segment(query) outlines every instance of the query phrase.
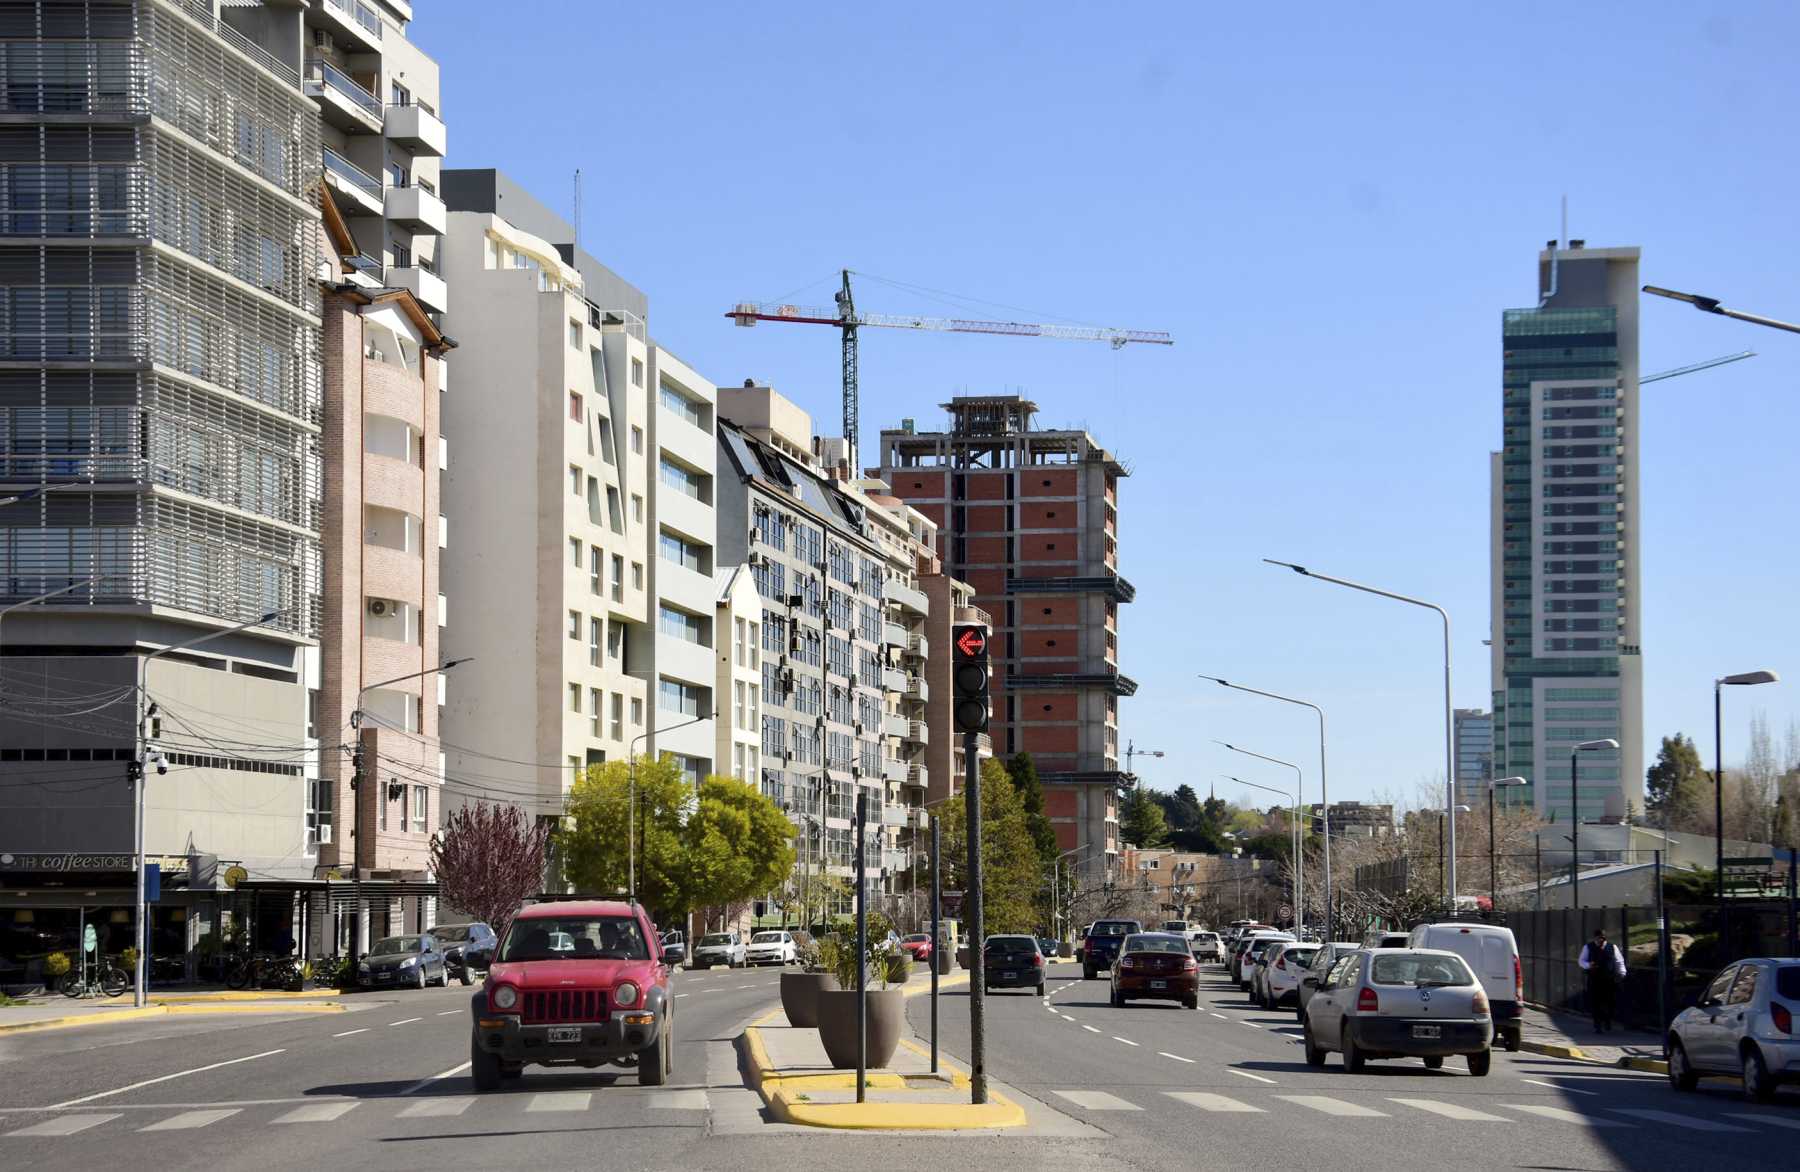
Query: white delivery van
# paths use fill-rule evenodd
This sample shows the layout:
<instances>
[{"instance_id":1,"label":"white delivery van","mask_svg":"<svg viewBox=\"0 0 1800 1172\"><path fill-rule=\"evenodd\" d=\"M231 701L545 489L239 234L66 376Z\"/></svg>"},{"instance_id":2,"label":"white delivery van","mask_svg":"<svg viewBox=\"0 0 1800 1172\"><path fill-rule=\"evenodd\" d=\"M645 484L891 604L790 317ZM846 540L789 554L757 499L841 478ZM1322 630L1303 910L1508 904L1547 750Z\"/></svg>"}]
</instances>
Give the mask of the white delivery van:
<instances>
[{"instance_id":1,"label":"white delivery van","mask_svg":"<svg viewBox=\"0 0 1800 1172\"><path fill-rule=\"evenodd\" d=\"M1496 1040L1512 1053L1521 1050L1523 986L1520 956L1515 937L1509 928L1477 922L1448 922L1414 927L1409 939L1409 947L1448 950L1461 955L1481 981L1490 1003Z\"/></svg>"}]
</instances>

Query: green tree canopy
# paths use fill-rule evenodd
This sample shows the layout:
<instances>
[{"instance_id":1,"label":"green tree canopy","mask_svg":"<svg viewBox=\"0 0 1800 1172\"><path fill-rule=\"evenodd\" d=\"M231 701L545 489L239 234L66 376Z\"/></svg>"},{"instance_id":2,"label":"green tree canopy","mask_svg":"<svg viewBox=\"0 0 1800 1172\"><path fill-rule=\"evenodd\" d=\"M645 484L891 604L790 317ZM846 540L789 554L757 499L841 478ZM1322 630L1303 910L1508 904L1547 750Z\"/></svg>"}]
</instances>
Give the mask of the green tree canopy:
<instances>
[{"instance_id":1,"label":"green tree canopy","mask_svg":"<svg viewBox=\"0 0 1800 1172\"><path fill-rule=\"evenodd\" d=\"M1162 806L1151 792L1141 786L1136 786L1125 796L1120 809L1120 833L1124 842L1140 848L1153 848L1167 845L1169 836L1167 820Z\"/></svg>"},{"instance_id":2,"label":"green tree canopy","mask_svg":"<svg viewBox=\"0 0 1800 1172\"><path fill-rule=\"evenodd\" d=\"M1028 826L1024 803L1005 766L994 760L983 762L981 803L984 929L988 934L1034 932L1038 925L1038 893L1046 878ZM942 804L940 816L943 829L942 847L947 889L967 891L967 826L962 792Z\"/></svg>"},{"instance_id":3,"label":"green tree canopy","mask_svg":"<svg viewBox=\"0 0 1800 1172\"><path fill-rule=\"evenodd\" d=\"M1047 864L1055 858L1058 852L1058 845L1053 827L1045 812L1044 792L1033 761L1028 753L1020 752L1011 757L1006 765L1008 775L1018 793L1026 818L1027 826L1041 861Z\"/></svg>"},{"instance_id":4,"label":"green tree canopy","mask_svg":"<svg viewBox=\"0 0 1800 1172\"><path fill-rule=\"evenodd\" d=\"M1705 770L1693 741L1678 732L1674 737L1663 737L1655 763L1646 772L1646 795L1649 809L1656 812L1658 819L1674 830L1701 830L1710 825L1707 818L1707 807L1712 781Z\"/></svg>"}]
</instances>

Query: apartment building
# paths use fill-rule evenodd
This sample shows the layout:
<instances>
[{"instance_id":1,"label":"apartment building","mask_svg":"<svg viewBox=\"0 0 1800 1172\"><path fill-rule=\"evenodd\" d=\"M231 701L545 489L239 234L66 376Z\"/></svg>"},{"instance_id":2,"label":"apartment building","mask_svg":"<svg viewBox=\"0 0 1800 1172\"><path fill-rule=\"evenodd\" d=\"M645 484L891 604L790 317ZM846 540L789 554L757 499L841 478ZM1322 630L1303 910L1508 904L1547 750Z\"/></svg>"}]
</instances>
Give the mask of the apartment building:
<instances>
[{"instance_id":1,"label":"apartment building","mask_svg":"<svg viewBox=\"0 0 1800 1172\"><path fill-rule=\"evenodd\" d=\"M1583 241L1552 242L1538 255L1538 305L1503 312L1503 449L1491 455L1491 572L1494 775L1525 777L1531 784L1528 800L1547 819L1618 817L1643 802L1641 595L1637 454L1639 251L1635 248L1588 249ZM1574 794L1570 758L1576 743L1616 738L1622 749L1582 754L1579 795Z\"/></svg>"},{"instance_id":2,"label":"apartment building","mask_svg":"<svg viewBox=\"0 0 1800 1172\"><path fill-rule=\"evenodd\" d=\"M1125 467L1085 431L1039 429L1036 404L1017 396L968 396L943 404L950 417L945 432L918 432L910 422L882 432L881 480L938 526L940 556L947 572L975 587L975 601L995 619L989 653L995 662L993 739L996 750L1007 755L1023 751L1033 755L1046 790L1046 810L1064 848L1090 845L1081 866L1100 872L1117 866L1117 798L1122 785L1117 743L1117 700L1135 693L1136 683L1118 669L1117 608L1135 597L1135 589L1118 571L1117 492Z\"/></svg>"},{"instance_id":3,"label":"apartment building","mask_svg":"<svg viewBox=\"0 0 1800 1172\"><path fill-rule=\"evenodd\" d=\"M29 1L0 7L0 327L0 592L8 609L0 679L8 710L0 726L0 916L25 918L73 944L78 901L105 925L109 952L130 942L133 788L125 782L135 748L138 685L155 708L144 788L146 849L165 877L149 923L152 956L179 955L221 928L222 878L232 872L251 882L308 879L316 864L314 789L299 756L307 725L308 648L320 634L322 381L317 110L301 88L298 10L164 0ZM279 905L256 930L276 934L292 922Z\"/></svg>"},{"instance_id":4,"label":"apartment building","mask_svg":"<svg viewBox=\"0 0 1800 1172\"><path fill-rule=\"evenodd\" d=\"M1485 802L1488 782L1494 779L1493 722L1491 713L1480 709L1453 709L1453 739L1458 801L1470 804Z\"/></svg>"},{"instance_id":5,"label":"apartment building","mask_svg":"<svg viewBox=\"0 0 1800 1172\"><path fill-rule=\"evenodd\" d=\"M1333 838L1358 837L1380 837L1393 833L1395 825L1394 810L1390 804L1367 804L1355 801L1331 803L1329 810L1329 826ZM1315 803L1309 807L1313 823L1317 823L1325 816L1325 806Z\"/></svg>"},{"instance_id":6,"label":"apartment building","mask_svg":"<svg viewBox=\"0 0 1800 1172\"><path fill-rule=\"evenodd\" d=\"M716 720L715 771L761 787L762 675L762 605L749 566L724 566L715 571L718 585L715 626L718 633L716 687L721 712ZM730 703L729 720L723 707Z\"/></svg>"},{"instance_id":7,"label":"apartment building","mask_svg":"<svg viewBox=\"0 0 1800 1172\"><path fill-rule=\"evenodd\" d=\"M444 326L461 344L456 393L445 397L444 428L453 455L443 476L445 512L483 540L446 549L443 576L455 584L455 606L442 641L444 655L475 659L452 683L445 713L447 787L454 800L516 801L544 818L559 814L569 785L587 766L638 754L671 754L695 780L716 770L715 702L720 598L713 544L716 388L647 336L647 298L575 244L573 227L508 178L492 170L450 170L442 175L449 216L444 268L459 297Z\"/></svg>"}]
</instances>

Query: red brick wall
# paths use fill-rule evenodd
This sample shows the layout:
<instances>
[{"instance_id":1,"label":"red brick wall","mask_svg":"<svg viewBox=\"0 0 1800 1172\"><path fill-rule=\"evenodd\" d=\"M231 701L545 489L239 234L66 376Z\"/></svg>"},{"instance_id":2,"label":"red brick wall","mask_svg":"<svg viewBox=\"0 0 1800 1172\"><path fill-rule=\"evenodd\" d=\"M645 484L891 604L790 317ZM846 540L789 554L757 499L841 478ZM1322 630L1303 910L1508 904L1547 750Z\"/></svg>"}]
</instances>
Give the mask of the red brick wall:
<instances>
[{"instance_id":1,"label":"red brick wall","mask_svg":"<svg viewBox=\"0 0 1800 1172\"><path fill-rule=\"evenodd\" d=\"M935 471L897 470L893 474L892 490L900 497L942 498L948 495L946 473Z\"/></svg>"},{"instance_id":2,"label":"red brick wall","mask_svg":"<svg viewBox=\"0 0 1800 1172\"><path fill-rule=\"evenodd\" d=\"M1026 595L1017 599L1016 614L1018 625L1022 627L1041 626L1077 626L1079 617L1079 602L1071 597L1050 595L1035 597Z\"/></svg>"},{"instance_id":3,"label":"red brick wall","mask_svg":"<svg viewBox=\"0 0 1800 1172\"><path fill-rule=\"evenodd\" d=\"M965 562L976 564L1003 564L1008 561L1007 538L995 536L993 537L968 537L965 543Z\"/></svg>"},{"instance_id":4,"label":"red brick wall","mask_svg":"<svg viewBox=\"0 0 1800 1172\"><path fill-rule=\"evenodd\" d=\"M1073 722L1077 716L1077 703L1074 693L1032 692L1019 694L1018 714L1022 722Z\"/></svg>"},{"instance_id":5,"label":"red brick wall","mask_svg":"<svg viewBox=\"0 0 1800 1172\"><path fill-rule=\"evenodd\" d=\"M1071 502L1037 503L1026 502L1019 505L1020 529L1038 529L1061 528L1073 530L1077 519L1077 505Z\"/></svg>"},{"instance_id":6,"label":"red brick wall","mask_svg":"<svg viewBox=\"0 0 1800 1172\"><path fill-rule=\"evenodd\" d=\"M1020 497L1075 496L1078 488L1077 471L1070 469L1037 469L1029 468L1021 471L1019 493Z\"/></svg>"},{"instance_id":7,"label":"red brick wall","mask_svg":"<svg viewBox=\"0 0 1800 1172\"><path fill-rule=\"evenodd\" d=\"M1020 561L1077 561L1077 539L1073 533L1034 534L1027 533L1017 539Z\"/></svg>"},{"instance_id":8,"label":"red brick wall","mask_svg":"<svg viewBox=\"0 0 1800 1172\"><path fill-rule=\"evenodd\" d=\"M1033 659L1068 659L1076 662L1079 658L1078 632L1071 630L1024 630L1016 636L1020 655Z\"/></svg>"},{"instance_id":9,"label":"red brick wall","mask_svg":"<svg viewBox=\"0 0 1800 1172\"><path fill-rule=\"evenodd\" d=\"M1076 725L1064 724L1031 725L1024 732L1029 741L1034 759L1041 754L1076 754L1079 749L1079 730ZM1040 758L1038 765L1040 772L1049 771ZM1021 700L1029 704L1028 696L1022 693Z\"/></svg>"},{"instance_id":10,"label":"red brick wall","mask_svg":"<svg viewBox=\"0 0 1800 1172\"><path fill-rule=\"evenodd\" d=\"M1004 500L1007 495L1007 477L1011 474L1004 472L975 472L967 475L966 479L968 500Z\"/></svg>"},{"instance_id":11,"label":"red brick wall","mask_svg":"<svg viewBox=\"0 0 1800 1172\"><path fill-rule=\"evenodd\" d=\"M1072 788L1049 786L1044 791L1044 809L1047 816L1052 817L1074 818L1077 813L1077 792Z\"/></svg>"}]
</instances>

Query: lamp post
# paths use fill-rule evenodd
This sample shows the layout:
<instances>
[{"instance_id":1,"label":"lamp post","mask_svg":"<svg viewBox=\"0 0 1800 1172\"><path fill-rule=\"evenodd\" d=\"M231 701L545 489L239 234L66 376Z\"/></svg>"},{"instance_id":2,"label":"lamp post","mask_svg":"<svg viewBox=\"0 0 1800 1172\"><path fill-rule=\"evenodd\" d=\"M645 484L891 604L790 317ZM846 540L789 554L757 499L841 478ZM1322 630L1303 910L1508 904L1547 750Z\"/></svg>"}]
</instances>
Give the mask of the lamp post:
<instances>
[{"instance_id":1,"label":"lamp post","mask_svg":"<svg viewBox=\"0 0 1800 1172\"><path fill-rule=\"evenodd\" d=\"M1572 845L1571 870L1571 907L1579 910L1579 829L1582 822L1579 801L1578 762L1580 753L1584 751L1616 751L1621 747L1616 739L1598 739L1579 743L1572 748L1570 756L1571 765Z\"/></svg>"},{"instance_id":2,"label":"lamp post","mask_svg":"<svg viewBox=\"0 0 1800 1172\"><path fill-rule=\"evenodd\" d=\"M1470 812L1470 807L1463 804L1456 804L1448 813L1439 811L1439 820L1440 886L1444 885L1446 874L1445 827L1447 820L1450 827L1451 847L1454 851L1454 814L1462 812ZM1446 888L1448 914L1455 915L1455 901L1453 895L1449 895Z\"/></svg>"},{"instance_id":3,"label":"lamp post","mask_svg":"<svg viewBox=\"0 0 1800 1172\"><path fill-rule=\"evenodd\" d=\"M1446 609L1431 602L1313 571L1301 565L1264 558L1267 563L1288 568L1301 575L1434 611L1442 619L1444 659L1444 704L1445 810L1449 813L1455 804L1455 785L1451 658L1451 623ZM1451 816L1449 838L1449 863L1447 873L1447 887L1450 903L1454 906L1456 891L1455 843L1455 821Z\"/></svg>"},{"instance_id":4,"label":"lamp post","mask_svg":"<svg viewBox=\"0 0 1800 1172\"><path fill-rule=\"evenodd\" d=\"M1724 307L1716 298L1670 290L1646 284L1641 291L1654 295L1691 304L1700 311L1769 327L1789 332L1800 333L1800 325Z\"/></svg>"},{"instance_id":5,"label":"lamp post","mask_svg":"<svg viewBox=\"0 0 1800 1172\"><path fill-rule=\"evenodd\" d=\"M1300 884L1299 858L1300 836L1299 805L1300 794L1297 788L1293 795L1294 814L1290 834L1295 852L1296 865L1293 888L1294 902L1294 925L1296 937L1299 937L1302 924L1301 907L1303 890ZM1229 775L1225 776L1239 784L1256 788L1285 797L1290 797L1283 791Z\"/></svg>"},{"instance_id":6,"label":"lamp post","mask_svg":"<svg viewBox=\"0 0 1800 1172\"><path fill-rule=\"evenodd\" d=\"M140 1008L145 1005L147 958L147 916L144 836L146 772L146 724L155 711L155 705L146 703L148 662L170 653L189 649L253 627L270 623L288 612L272 611L250 620L178 643L160 648L146 655L136 657L134 685L137 697L137 715L132 756L128 764L128 777L133 784L134 814L134 864L136 872L134 1006ZM166 764L159 763L159 771L166 772Z\"/></svg>"},{"instance_id":7,"label":"lamp post","mask_svg":"<svg viewBox=\"0 0 1800 1172\"><path fill-rule=\"evenodd\" d=\"M1294 798L1294 819L1295 841L1294 845L1295 873L1295 926L1297 930L1304 927L1304 900L1305 896L1303 856L1304 846L1300 807L1303 782L1301 768L1295 764L1247 750L1222 741L1214 741L1229 750L1293 769L1296 775L1296 788Z\"/></svg>"},{"instance_id":8,"label":"lamp post","mask_svg":"<svg viewBox=\"0 0 1800 1172\"><path fill-rule=\"evenodd\" d=\"M1719 678L1714 681L1715 717L1715 836L1716 892L1721 938L1726 948L1730 949L1728 906L1726 902L1723 867L1722 754L1722 704L1721 695L1723 686L1750 686L1779 682L1779 675L1773 670L1758 670Z\"/></svg>"},{"instance_id":9,"label":"lamp post","mask_svg":"<svg viewBox=\"0 0 1800 1172\"><path fill-rule=\"evenodd\" d=\"M1319 726L1321 799L1323 843L1323 884L1325 905L1324 916L1325 939L1332 940L1334 909L1332 898L1332 880L1328 790L1327 786L1325 714L1317 704L1296 698L1232 683L1222 678L1201 675L1200 677L1225 687L1308 708L1316 714Z\"/></svg>"},{"instance_id":10,"label":"lamp post","mask_svg":"<svg viewBox=\"0 0 1800 1172\"><path fill-rule=\"evenodd\" d=\"M1495 834L1495 788L1500 787L1515 787L1529 784L1526 778L1514 776L1500 779L1490 779L1487 789L1488 807L1488 825L1490 841L1490 891L1491 911L1498 911L1497 864L1497 842Z\"/></svg>"}]
</instances>

